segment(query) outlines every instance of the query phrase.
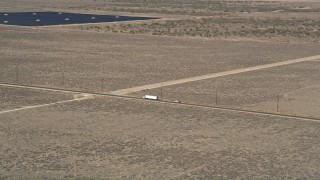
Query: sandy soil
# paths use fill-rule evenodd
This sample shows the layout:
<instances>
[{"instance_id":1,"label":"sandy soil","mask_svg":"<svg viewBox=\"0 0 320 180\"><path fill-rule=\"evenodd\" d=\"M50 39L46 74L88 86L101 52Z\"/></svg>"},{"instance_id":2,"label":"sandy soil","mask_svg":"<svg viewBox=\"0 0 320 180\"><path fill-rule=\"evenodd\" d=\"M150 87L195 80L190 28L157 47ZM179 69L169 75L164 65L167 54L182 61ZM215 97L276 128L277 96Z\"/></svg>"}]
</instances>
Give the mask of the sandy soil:
<instances>
[{"instance_id":1,"label":"sandy soil","mask_svg":"<svg viewBox=\"0 0 320 180\"><path fill-rule=\"evenodd\" d=\"M38 105L43 104L56 102L60 101L73 99L73 94L57 93L49 92L33 90L29 90L18 88L11 88L0 86L0 112L7 110L25 107L26 106Z\"/></svg>"},{"instance_id":2,"label":"sandy soil","mask_svg":"<svg viewBox=\"0 0 320 180\"><path fill-rule=\"evenodd\" d=\"M0 171L1 177L30 179L41 178L71 178L100 179L104 178L117 179L164 179L224 178L231 179L251 177L255 179L264 178L270 179L299 178L316 179L320 176L318 162L319 158L319 123L303 121L293 119L279 118L233 113L227 113L220 111L147 102L106 98L71 103L49 108L34 109L26 113L20 112L2 115L1 120L0 135L2 140L0 148Z\"/></svg>"},{"instance_id":3,"label":"sandy soil","mask_svg":"<svg viewBox=\"0 0 320 180\"><path fill-rule=\"evenodd\" d=\"M320 55L316 56L314 56L296 59L290 60L274 63L244 68L240 69L236 69L217 73L198 76L188 78L169 81L153 84L141 86L125 89L110 92L111 94L120 95L126 95L131 93L135 93L141 91L149 90L159 88L181 84L198 81L226 76L243 73L254 71L257 71L280 66L284 66L293 64L298 63L312 61L316 60L316 61L320 60Z\"/></svg>"},{"instance_id":4,"label":"sandy soil","mask_svg":"<svg viewBox=\"0 0 320 180\"><path fill-rule=\"evenodd\" d=\"M293 90L283 94L281 94L280 98L279 107L278 111L284 114L290 114L315 117L320 117L320 81L319 83L306 87L295 90ZM271 111L277 111L277 107L275 102L263 102L261 103L249 105L248 106L253 109Z\"/></svg>"},{"instance_id":5,"label":"sandy soil","mask_svg":"<svg viewBox=\"0 0 320 180\"><path fill-rule=\"evenodd\" d=\"M318 84L319 86L319 74L319 61L310 61L301 63L261 70L227 76L200 81L187 83L179 85L165 87L152 90L148 90L137 93L131 94L131 96L141 97L147 94L161 96L162 94L162 99L171 101L178 100L188 103L208 105L216 105L216 100L219 106L225 106L273 112L277 111L277 96L280 95L280 112L286 114L295 114L309 116L320 117L320 109L318 103L319 97L314 94L319 94Z\"/></svg>"},{"instance_id":6,"label":"sandy soil","mask_svg":"<svg viewBox=\"0 0 320 180\"><path fill-rule=\"evenodd\" d=\"M318 44L298 44L263 42L245 41L206 40L195 38L183 38L130 35L107 33L98 33L75 31L65 29L39 29L15 27L0 26L1 51L0 64L0 76L2 82L17 83L36 85L88 91L109 91L165 81L247 67L314 55L320 51Z\"/></svg>"},{"instance_id":7,"label":"sandy soil","mask_svg":"<svg viewBox=\"0 0 320 180\"><path fill-rule=\"evenodd\" d=\"M118 98L96 98L2 114L0 114L0 179L249 179L319 179L320 121L309 121L298 119L215 110L204 108L147 101ZM300 58L319 54L320 48L318 43L281 43L244 40L240 39L226 41L198 38L184 38L88 32L59 27L51 28L26 28L0 25L0 82L15 83L87 91L104 92L178 79ZM215 104L214 94L218 88L218 104L224 106L234 106L238 108L261 109L273 111L276 96L281 93L280 112L319 117L319 61L302 63L255 72L244 73L174 86L165 87L162 94L164 99L209 104ZM107 13L106 11L98 11L100 1L75 0L71 1L57 0L50 1L36 0L2 0L0 4L0 11L55 10ZM0 87L0 110L73 99L73 94L57 93L11 88ZM158 94L160 89L131 95L140 96L147 93ZM317 14L307 14L313 17L319 18ZM283 16L295 16L294 12ZM266 13L260 16L275 16Z\"/></svg>"}]
</instances>

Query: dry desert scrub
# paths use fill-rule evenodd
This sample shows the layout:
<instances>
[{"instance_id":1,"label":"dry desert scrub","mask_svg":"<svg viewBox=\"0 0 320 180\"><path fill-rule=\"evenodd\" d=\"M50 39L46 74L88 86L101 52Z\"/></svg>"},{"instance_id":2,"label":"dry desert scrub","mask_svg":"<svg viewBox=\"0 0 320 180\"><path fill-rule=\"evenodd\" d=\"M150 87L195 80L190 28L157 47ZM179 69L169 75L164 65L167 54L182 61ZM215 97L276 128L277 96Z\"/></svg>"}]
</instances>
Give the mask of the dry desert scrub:
<instances>
[{"instance_id":1,"label":"dry desert scrub","mask_svg":"<svg viewBox=\"0 0 320 180\"><path fill-rule=\"evenodd\" d=\"M142 1L125 0L116 1L112 0L94 0L88 5L79 5L75 4L69 7L72 9L93 9L103 11L128 12L133 13L147 13L168 14L191 15L204 16L211 15L215 15L218 13L224 13L247 12L249 13L254 12L271 12L275 11L290 12L319 12L319 5L315 2L301 3L303 2L293 2L259 1L236 1L214 0L161 0L163 1L155 0Z\"/></svg>"},{"instance_id":2,"label":"dry desert scrub","mask_svg":"<svg viewBox=\"0 0 320 180\"><path fill-rule=\"evenodd\" d=\"M320 38L320 21L306 18L302 19L293 18L289 19L271 18L251 18L229 17L221 17L215 17L196 19L174 20L169 20L161 22L139 23L132 23L128 22L122 23L117 23L109 25L92 25L80 26L80 30L92 30L100 32L128 33L133 34L147 34L154 35L177 36L204 37L202 38L235 38L239 37L254 38L293 38L297 40L311 41L318 42Z\"/></svg>"}]
</instances>

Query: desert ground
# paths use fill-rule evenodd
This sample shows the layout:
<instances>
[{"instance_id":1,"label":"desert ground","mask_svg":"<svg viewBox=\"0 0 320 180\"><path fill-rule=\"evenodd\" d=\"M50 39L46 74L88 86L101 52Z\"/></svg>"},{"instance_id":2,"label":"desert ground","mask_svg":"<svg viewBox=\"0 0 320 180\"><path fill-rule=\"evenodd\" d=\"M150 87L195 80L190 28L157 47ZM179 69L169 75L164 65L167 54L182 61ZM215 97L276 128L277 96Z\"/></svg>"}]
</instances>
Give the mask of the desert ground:
<instances>
[{"instance_id":1,"label":"desert ground","mask_svg":"<svg viewBox=\"0 0 320 180\"><path fill-rule=\"evenodd\" d=\"M232 75L210 79L152 89L130 94L132 96L141 97L146 94L152 94L162 96L162 100L171 101L180 100L181 102L205 105L216 105L273 112L277 112L277 99L280 95L279 109L282 113L286 114L310 116L320 117L319 111L320 107L319 100L320 70L319 72L320 61L311 61L284 66Z\"/></svg>"},{"instance_id":2,"label":"desert ground","mask_svg":"<svg viewBox=\"0 0 320 180\"><path fill-rule=\"evenodd\" d=\"M319 122L300 121L295 119L252 115L240 113L231 113L215 110L192 107L163 104L147 101L136 101L114 98L98 98L91 100L83 101L51 107L36 109L1 115L2 122L1 171L2 177L7 178L13 177L19 179L50 178L59 179L63 178L78 179L184 179L188 178L213 179L245 179L249 177L253 179L270 179L275 178L283 179L298 178L314 179L319 176L318 162L319 156Z\"/></svg>"},{"instance_id":3,"label":"desert ground","mask_svg":"<svg viewBox=\"0 0 320 180\"><path fill-rule=\"evenodd\" d=\"M122 34L100 33L61 29L39 29L1 26L1 44L2 64L0 74L3 82L55 87L78 90L97 91L110 91L142 85L218 72L269 63L315 55L319 52L319 44L302 44L279 42L281 43L253 41L237 41L231 40L227 41L210 39L166 37Z\"/></svg>"},{"instance_id":4,"label":"desert ground","mask_svg":"<svg viewBox=\"0 0 320 180\"><path fill-rule=\"evenodd\" d=\"M320 179L320 174L320 27L320 5L318 0L245 1L178 0L149 1L77 0L72 1L56 0L48 1L36 0L2 0L0 4L0 12L47 11L159 17L157 20L37 27L21 27L0 24L0 179ZM143 95L154 95L160 98L155 101L142 99Z\"/></svg>"},{"instance_id":5,"label":"desert ground","mask_svg":"<svg viewBox=\"0 0 320 180\"><path fill-rule=\"evenodd\" d=\"M22 89L20 88L2 87L0 89L1 98L0 99L0 112L6 110L15 109L20 107L36 105L49 103L72 99L73 95L71 94L57 93L34 90Z\"/></svg>"}]
</instances>

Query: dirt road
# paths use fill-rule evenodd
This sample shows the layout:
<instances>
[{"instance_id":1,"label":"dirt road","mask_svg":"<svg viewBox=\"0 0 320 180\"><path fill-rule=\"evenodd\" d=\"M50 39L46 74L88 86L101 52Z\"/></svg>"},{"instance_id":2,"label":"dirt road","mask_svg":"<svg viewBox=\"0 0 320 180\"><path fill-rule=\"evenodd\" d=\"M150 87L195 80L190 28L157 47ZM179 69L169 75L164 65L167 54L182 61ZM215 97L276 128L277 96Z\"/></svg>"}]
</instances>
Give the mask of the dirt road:
<instances>
[{"instance_id":1,"label":"dirt road","mask_svg":"<svg viewBox=\"0 0 320 180\"><path fill-rule=\"evenodd\" d=\"M168 86L186 83L189 82L197 81L202 80L219 77L236 74L253 71L264 69L281 66L286 65L303 62L308 61L320 60L320 55L315 55L317 56L313 56L302 58L290 60L274 63L245 68L238 69L232 70L216 73L199 76L192 77L183 79L174 80L163 82L135 87L108 92L108 94L119 95L125 95L136 92L163 87Z\"/></svg>"},{"instance_id":2,"label":"dirt road","mask_svg":"<svg viewBox=\"0 0 320 180\"><path fill-rule=\"evenodd\" d=\"M55 105L60 104L72 102L77 101L86 100L92 98L93 98L93 96L89 94L80 94L75 96L75 99L62 101L51 103L44 104L31 106L28 106L20 108L12 109L10 110L0 111L0 115L3 114L10 113L18 111L30 109L43 107Z\"/></svg>"}]
</instances>

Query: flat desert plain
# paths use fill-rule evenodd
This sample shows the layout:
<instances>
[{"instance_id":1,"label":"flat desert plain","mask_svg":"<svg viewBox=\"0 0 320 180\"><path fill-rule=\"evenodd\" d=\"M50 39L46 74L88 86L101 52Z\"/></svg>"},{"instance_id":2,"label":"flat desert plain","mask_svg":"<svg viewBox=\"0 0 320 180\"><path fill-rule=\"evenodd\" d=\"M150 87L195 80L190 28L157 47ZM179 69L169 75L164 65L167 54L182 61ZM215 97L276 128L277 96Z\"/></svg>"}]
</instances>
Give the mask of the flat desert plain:
<instances>
[{"instance_id":1,"label":"flat desert plain","mask_svg":"<svg viewBox=\"0 0 320 180\"><path fill-rule=\"evenodd\" d=\"M234 2L218 1L220 11L215 11L215 6L202 10L203 5L188 1L185 5L181 0L130 2L125 0L117 2L104 0L90 1L66 1L57 0L45 2L37 0L11 1L0 1L0 11L65 11L107 14L115 10L120 14L162 16L169 18L199 19L213 14L228 17L244 13L242 7L254 6L252 13L247 13L248 18L258 15L269 18L275 12L271 5L283 7L282 17L293 18L274 28L275 37L236 38L220 37L215 38L137 34L81 29L75 26L24 27L0 25L0 179L320 179L320 71L318 30L310 29L307 25L313 22L312 29L318 26L317 4L311 1L298 3L273 1L237 2L241 9L234 8ZM289 21L301 25L305 23L295 40L275 41ZM146 94L158 96L159 100L154 101L141 99ZM118 23L103 23L94 26L112 26ZM296 5L301 5L302 13L295 9ZM297 14L306 19L293 19ZM295 35L287 28L288 36ZM311 15L313 19L307 19L306 14ZM155 4L165 8L154 8ZM303 9L308 4L310 9ZM180 12L180 5L185 8Z\"/></svg>"},{"instance_id":2,"label":"flat desert plain","mask_svg":"<svg viewBox=\"0 0 320 180\"><path fill-rule=\"evenodd\" d=\"M0 26L1 31L0 38L2 43L0 51L2 55L0 59L2 65L0 73L1 81L9 83L18 83L50 87L99 92L103 91L107 92L126 88L201 75L271 63L298 58L315 55L320 51L319 43L304 44L263 42L257 41L229 41L194 38L182 38L121 34L89 32L57 28L28 28Z\"/></svg>"},{"instance_id":3,"label":"flat desert plain","mask_svg":"<svg viewBox=\"0 0 320 180\"><path fill-rule=\"evenodd\" d=\"M285 114L320 117L319 87L320 85L320 61L310 61L300 63L276 67L243 73L214 78L210 79L162 87L142 91L128 95L140 98L146 94L156 95L167 101L174 101L178 100L184 103L199 104L213 106L224 106L252 110L257 110L271 112L275 112L279 111Z\"/></svg>"},{"instance_id":4,"label":"flat desert plain","mask_svg":"<svg viewBox=\"0 0 320 180\"><path fill-rule=\"evenodd\" d=\"M308 121L286 118L235 113L181 105L174 105L158 103L149 101L140 101L117 98L99 98L90 100L36 109L1 115L1 132L2 140L0 149L1 153L0 171L3 178L31 179L40 178L59 179L63 178L72 179L204 179L245 179L249 177L253 179L286 179L297 178L316 179L319 175L319 121Z\"/></svg>"}]
</instances>

